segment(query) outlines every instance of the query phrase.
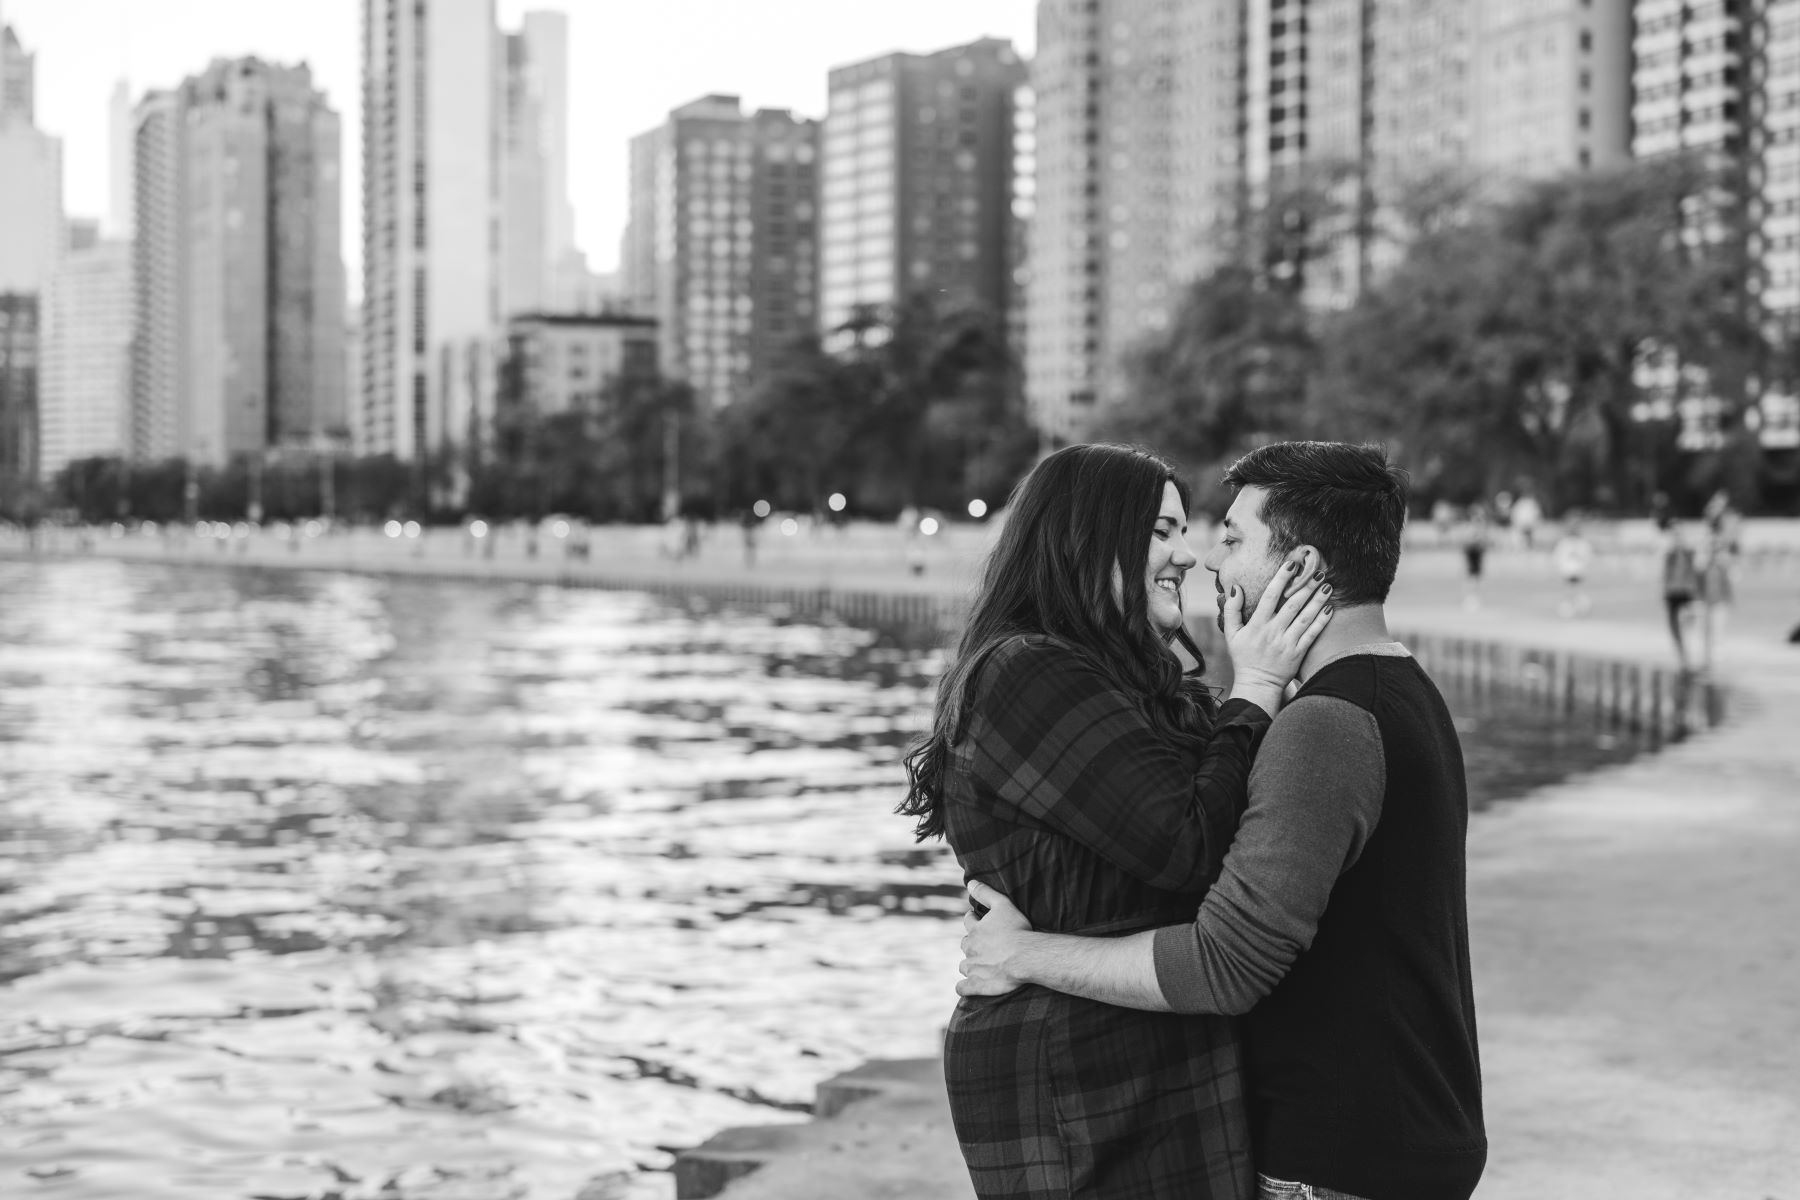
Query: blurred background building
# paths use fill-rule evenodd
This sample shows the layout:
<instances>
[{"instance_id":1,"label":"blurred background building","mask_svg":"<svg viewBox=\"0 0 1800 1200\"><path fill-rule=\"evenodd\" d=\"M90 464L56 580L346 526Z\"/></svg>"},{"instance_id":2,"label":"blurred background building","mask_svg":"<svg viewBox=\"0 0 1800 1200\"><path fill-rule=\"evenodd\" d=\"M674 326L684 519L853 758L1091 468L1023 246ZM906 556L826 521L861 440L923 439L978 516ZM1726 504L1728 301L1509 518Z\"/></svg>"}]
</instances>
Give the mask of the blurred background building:
<instances>
[{"instance_id":1,"label":"blurred background building","mask_svg":"<svg viewBox=\"0 0 1800 1200\"><path fill-rule=\"evenodd\" d=\"M342 431L345 420L339 118L311 82L310 70L243 59L217 62L171 91L147 95L138 107L134 144L135 272L132 422L134 451L147 458L180 456L195 464L219 466L235 455L317 445Z\"/></svg>"},{"instance_id":2,"label":"blurred background building","mask_svg":"<svg viewBox=\"0 0 1800 1200\"><path fill-rule=\"evenodd\" d=\"M1045 446L1082 436L1097 412L1122 396L1132 349L1169 330L1195 280L1262 247L1256 268L1318 313L1346 309L1399 262L1420 229L1533 182L1681 153L1735 170L1730 196L1754 226L1747 289L1773 344L1800 344L1800 0L1040 0L1033 62L998 37L826 66L824 116L746 106L723 90L680 106L629 144L629 205L616 274L595 272L577 241L570 195L569 16L529 10L513 30L498 27L495 0L362 0L361 289L348 289L336 248L343 217L340 121L303 66L222 59L175 87L138 96L114 89L111 193L97 242L72 246L63 209L61 143L35 125L35 58L16 29L0 27L0 289L10 298L12 379L0 417L0 468L17 482L103 452L210 465L300 446L450 463L488 438L522 347L652 334L661 375L688 384L713 413L757 393L797 344L834 352L882 338L881 317L923 295L941 311L976 309L1005 331L1018 367L1011 380ZM1701 412L1688 402L1712 385L1653 354L1640 381L1653 417ZM1800 444L1800 403L1771 382L1757 417L1766 442ZM120 367L119 295L130 296L126 362Z\"/></svg>"},{"instance_id":3,"label":"blurred background building","mask_svg":"<svg viewBox=\"0 0 1800 1200\"><path fill-rule=\"evenodd\" d=\"M65 248L62 183L62 144L35 126L35 61L12 26L0 24L0 503L12 502L34 487L39 478L42 337L45 295L59 268Z\"/></svg>"},{"instance_id":4,"label":"blurred background building","mask_svg":"<svg viewBox=\"0 0 1800 1200\"><path fill-rule=\"evenodd\" d=\"M710 95L674 109L664 124L633 139L630 150L630 218L623 245L624 294L634 310L657 318L662 369L669 377L689 383L707 406L720 409L742 395L770 365L782 344L813 331L817 317L818 193L819 122L769 108L745 115L737 95Z\"/></svg>"},{"instance_id":5,"label":"blurred background building","mask_svg":"<svg viewBox=\"0 0 1800 1200\"><path fill-rule=\"evenodd\" d=\"M126 455L131 445L130 377L133 326L132 245L128 240L96 237L91 221L84 233L70 238L70 249L50 287L43 313L45 336L41 375L41 474L48 479L77 458Z\"/></svg>"},{"instance_id":6,"label":"blurred background building","mask_svg":"<svg viewBox=\"0 0 1800 1200\"><path fill-rule=\"evenodd\" d=\"M502 306L502 96L493 0L370 0L365 4L363 137L364 181L362 384L354 416L358 444L373 453L392 453L406 460L461 443L492 414L493 345Z\"/></svg>"},{"instance_id":7,"label":"blurred background building","mask_svg":"<svg viewBox=\"0 0 1800 1200\"><path fill-rule=\"evenodd\" d=\"M893 54L830 71L821 186L823 205L820 329L842 345L842 331L862 310L886 308L922 292L946 307L974 305L1003 320L1012 302L1015 96L1026 81L1027 68L1008 41L987 39L926 55Z\"/></svg>"}]
</instances>

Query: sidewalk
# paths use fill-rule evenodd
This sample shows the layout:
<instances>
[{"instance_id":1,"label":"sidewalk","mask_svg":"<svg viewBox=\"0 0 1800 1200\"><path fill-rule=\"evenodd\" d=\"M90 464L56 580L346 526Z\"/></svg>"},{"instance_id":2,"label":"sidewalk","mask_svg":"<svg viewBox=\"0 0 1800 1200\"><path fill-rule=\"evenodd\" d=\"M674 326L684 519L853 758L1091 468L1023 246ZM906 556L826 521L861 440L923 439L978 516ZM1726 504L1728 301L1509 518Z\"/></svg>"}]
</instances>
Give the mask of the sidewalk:
<instances>
[{"instance_id":1,"label":"sidewalk","mask_svg":"<svg viewBox=\"0 0 1800 1200\"><path fill-rule=\"evenodd\" d=\"M1720 664L1734 701L1727 725L1614 770L1573 779L1475 816L1469 835L1470 914L1491 1153L1479 1200L1618 1197L1627 1200L1800 1200L1800 799L1800 649L1744 638L1728 644ZM936 1064L914 1064L911 1086L867 1099L808 1127L761 1168L726 1187L725 1200L835 1200L844 1196L964 1200L972 1194L951 1134ZM1643 623L1564 621L1427 600L1393 607L1395 627L1665 662L1669 654L1663 630Z\"/></svg>"}]
</instances>

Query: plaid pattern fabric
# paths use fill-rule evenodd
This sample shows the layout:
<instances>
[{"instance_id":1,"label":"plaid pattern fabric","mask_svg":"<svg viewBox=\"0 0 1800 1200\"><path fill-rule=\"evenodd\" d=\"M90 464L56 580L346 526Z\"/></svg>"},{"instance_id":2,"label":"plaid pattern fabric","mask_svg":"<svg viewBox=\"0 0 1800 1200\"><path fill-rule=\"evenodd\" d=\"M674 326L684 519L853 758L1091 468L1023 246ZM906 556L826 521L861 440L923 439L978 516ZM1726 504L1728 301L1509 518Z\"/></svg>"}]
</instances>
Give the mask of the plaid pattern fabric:
<instances>
[{"instance_id":1,"label":"plaid pattern fabric","mask_svg":"<svg viewBox=\"0 0 1800 1200\"><path fill-rule=\"evenodd\" d=\"M1041 930L1116 935L1189 920L1215 876L1245 803L1249 763L1269 718L1253 705L1228 701L1205 744L1179 745L1150 725L1140 709L1083 656L1044 637L1015 638L994 649L974 683L966 734L953 753L945 782L947 837L966 873L1006 893ZM1045 1197L1247 1199L1255 1194L1240 1053L1234 1023L1227 1019L1137 1012L1029 987L1002 998L961 1000L946 1034L945 1063L953 1118L977 1194L987 1200Z\"/></svg>"}]
</instances>

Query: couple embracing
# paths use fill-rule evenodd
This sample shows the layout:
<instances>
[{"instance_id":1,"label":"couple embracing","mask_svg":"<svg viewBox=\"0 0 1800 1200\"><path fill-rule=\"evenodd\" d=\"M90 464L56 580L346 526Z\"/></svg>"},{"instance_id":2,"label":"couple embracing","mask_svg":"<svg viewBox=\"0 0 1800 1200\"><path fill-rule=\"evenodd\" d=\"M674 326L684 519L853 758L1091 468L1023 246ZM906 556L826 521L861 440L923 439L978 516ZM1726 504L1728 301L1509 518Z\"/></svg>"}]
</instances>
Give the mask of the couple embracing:
<instances>
[{"instance_id":1,"label":"couple embracing","mask_svg":"<svg viewBox=\"0 0 1800 1200\"><path fill-rule=\"evenodd\" d=\"M1190 1197L1199 1200L1467 1200L1486 1161L1465 903L1466 786L1459 742L1440 692L1387 628L1383 606L1397 570L1407 503L1405 479L1377 447L1299 441L1263 446L1232 465L1224 480L1237 491L1218 545L1206 555L1234 678L1222 703L1199 683L1205 660L1183 625L1181 582L1199 561L1186 541L1187 494L1167 463L1138 449L1076 445L1049 455L1016 490L960 644L941 681L932 730L908 756L909 793L900 810L956 851L978 914L966 917L960 999L945 1036L945 1067L955 1127L977 1194L984 1199Z\"/></svg>"}]
</instances>

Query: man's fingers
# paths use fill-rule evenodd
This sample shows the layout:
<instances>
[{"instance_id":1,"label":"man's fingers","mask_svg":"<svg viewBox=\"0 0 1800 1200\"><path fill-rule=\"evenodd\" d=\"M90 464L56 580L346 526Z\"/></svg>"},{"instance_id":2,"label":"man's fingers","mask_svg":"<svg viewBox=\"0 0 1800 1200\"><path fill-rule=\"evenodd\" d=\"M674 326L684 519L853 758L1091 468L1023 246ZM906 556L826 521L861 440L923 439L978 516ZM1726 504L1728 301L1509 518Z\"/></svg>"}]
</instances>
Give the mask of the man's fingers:
<instances>
[{"instance_id":1,"label":"man's fingers","mask_svg":"<svg viewBox=\"0 0 1800 1200\"><path fill-rule=\"evenodd\" d=\"M972 911L965 913L962 922L965 933L972 933L979 924L979 919Z\"/></svg>"}]
</instances>

